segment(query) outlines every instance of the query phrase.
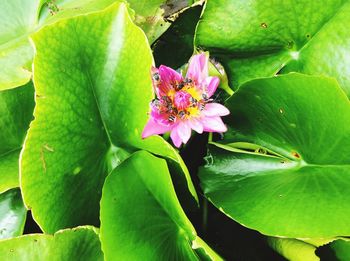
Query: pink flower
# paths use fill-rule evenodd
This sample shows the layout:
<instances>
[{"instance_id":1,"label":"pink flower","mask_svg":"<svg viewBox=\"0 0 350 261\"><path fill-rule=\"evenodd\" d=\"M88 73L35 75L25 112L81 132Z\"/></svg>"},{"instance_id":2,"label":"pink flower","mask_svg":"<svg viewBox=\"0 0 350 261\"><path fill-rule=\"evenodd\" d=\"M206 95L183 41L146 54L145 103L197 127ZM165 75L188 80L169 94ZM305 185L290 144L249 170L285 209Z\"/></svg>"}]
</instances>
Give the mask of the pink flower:
<instances>
[{"instance_id":1,"label":"pink flower","mask_svg":"<svg viewBox=\"0 0 350 261\"><path fill-rule=\"evenodd\" d=\"M187 143L191 136L192 129L199 133L208 132L224 132L228 130L220 118L229 114L229 110L221 104L212 102L210 98L214 93L218 87L219 81L219 77L210 77L208 74L208 55L201 53L192 57L189 62L188 70L185 78L180 74L171 68L161 65L158 69L153 67L151 71L156 97L150 104L151 109L150 118L145 127L142 134L142 138L157 134L161 134L171 131L170 136L175 146L180 147L182 143Z\"/></svg>"}]
</instances>

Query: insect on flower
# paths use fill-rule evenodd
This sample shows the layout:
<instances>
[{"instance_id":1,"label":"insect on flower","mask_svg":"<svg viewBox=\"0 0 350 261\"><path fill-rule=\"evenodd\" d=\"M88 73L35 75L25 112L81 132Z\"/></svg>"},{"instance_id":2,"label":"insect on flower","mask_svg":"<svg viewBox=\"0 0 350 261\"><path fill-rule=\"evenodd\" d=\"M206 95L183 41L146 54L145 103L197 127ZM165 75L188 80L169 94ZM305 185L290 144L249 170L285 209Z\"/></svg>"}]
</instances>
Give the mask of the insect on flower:
<instances>
[{"instance_id":1,"label":"insect on flower","mask_svg":"<svg viewBox=\"0 0 350 261\"><path fill-rule=\"evenodd\" d=\"M205 52L194 56L190 59L188 69L185 79L181 74L166 66L162 65L158 68L152 67L151 71L154 90L156 94L156 98L150 104L151 110L149 119L142 133L142 138L157 134L161 134L171 131L170 136L175 146L180 147L182 143L187 143L191 135L192 129L199 133L208 132L224 132L228 130L220 118L229 114L229 110L221 104L212 102L210 98L214 93L218 87L219 81L219 77L212 77L208 75L208 56Z\"/></svg>"}]
</instances>

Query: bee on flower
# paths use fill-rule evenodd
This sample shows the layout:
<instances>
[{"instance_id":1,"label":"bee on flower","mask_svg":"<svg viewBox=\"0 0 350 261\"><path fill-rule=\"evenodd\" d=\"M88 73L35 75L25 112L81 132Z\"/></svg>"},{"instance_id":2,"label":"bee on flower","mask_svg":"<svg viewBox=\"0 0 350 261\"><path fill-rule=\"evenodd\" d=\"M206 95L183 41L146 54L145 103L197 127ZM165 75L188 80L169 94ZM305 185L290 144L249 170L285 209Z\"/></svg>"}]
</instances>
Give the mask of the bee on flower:
<instances>
[{"instance_id":1,"label":"bee on flower","mask_svg":"<svg viewBox=\"0 0 350 261\"><path fill-rule=\"evenodd\" d=\"M187 72L185 78L178 72L166 66L162 65L158 68L153 67L151 70L153 85L156 94L156 98L150 103L150 117L142 133L142 138L157 134L163 134L167 132L171 132L170 136L175 146L180 147L182 143L186 144L190 138L192 129L198 133L209 132L218 132L220 133L228 131L225 125L222 121L221 116L229 115L229 110L224 106L218 103L213 102L211 98L218 86L220 81L218 77L213 77L208 75L208 60L209 58L207 53L203 53L192 56L190 60Z\"/></svg>"}]
</instances>

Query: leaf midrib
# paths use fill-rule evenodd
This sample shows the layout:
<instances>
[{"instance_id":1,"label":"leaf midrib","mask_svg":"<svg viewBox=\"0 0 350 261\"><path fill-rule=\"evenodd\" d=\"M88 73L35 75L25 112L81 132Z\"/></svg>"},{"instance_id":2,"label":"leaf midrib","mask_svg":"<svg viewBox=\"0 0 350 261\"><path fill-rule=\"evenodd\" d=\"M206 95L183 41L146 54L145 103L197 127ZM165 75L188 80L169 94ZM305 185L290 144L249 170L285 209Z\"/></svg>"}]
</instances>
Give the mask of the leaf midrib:
<instances>
[{"instance_id":1,"label":"leaf midrib","mask_svg":"<svg viewBox=\"0 0 350 261\"><path fill-rule=\"evenodd\" d=\"M145 181L143 176L138 173L137 174L145 187L153 197L153 198L164 212L175 225L178 228L180 228L186 231L187 239L190 240L191 240L188 234L187 229L182 227L172 216L167 209L158 198L154 193L152 189L149 187L147 182ZM185 218L187 218L186 214L183 212L182 208L180 208L181 214L185 216ZM170 178L170 174L168 171L166 167L167 174ZM175 193L175 197L177 201L178 200L176 197L176 193L173 189L173 193L171 194ZM137 152L133 154L135 155L139 155L137 154L141 152ZM164 159L162 159L164 164L166 165L166 163L164 161ZM193 231L194 231L192 227L191 229ZM180 204L179 202L176 203Z\"/></svg>"},{"instance_id":2,"label":"leaf midrib","mask_svg":"<svg viewBox=\"0 0 350 261\"><path fill-rule=\"evenodd\" d=\"M103 125L105 133L108 139L110 145L114 145L108 131L107 125L105 124L97 98L94 85L92 79L89 69L88 70L89 66L86 63L85 58L84 60L81 56L81 61L83 66L81 66L84 71L87 78L89 87L93 95L100 119ZM78 49L83 53L84 53L83 57L87 57L87 55L84 46L81 45L76 23L77 23L77 19L75 19L74 23L71 23L75 26L73 26L76 40L77 40Z\"/></svg>"},{"instance_id":3,"label":"leaf midrib","mask_svg":"<svg viewBox=\"0 0 350 261\"><path fill-rule=\"evenodd\" d=\"M15 148L1 154L0 155L0 160L5 157L12 153L16 152L16 151L20 152L22 148L23 147L17 147L19 148Z\"/></svg>"}]
</instances>

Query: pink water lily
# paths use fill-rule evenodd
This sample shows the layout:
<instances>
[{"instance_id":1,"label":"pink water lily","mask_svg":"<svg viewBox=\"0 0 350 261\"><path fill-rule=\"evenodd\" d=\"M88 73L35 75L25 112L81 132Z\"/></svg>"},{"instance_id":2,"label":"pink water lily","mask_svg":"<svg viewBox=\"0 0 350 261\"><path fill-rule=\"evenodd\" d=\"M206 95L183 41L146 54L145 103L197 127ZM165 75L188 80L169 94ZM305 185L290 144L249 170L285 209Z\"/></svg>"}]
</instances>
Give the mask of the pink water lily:
<instances>
[{"instance_id":1,"label":"pink water lily","mask_svg":"<svg viewBox=\"0 0 350 261\"><path fill-rule=\"evenodd\" d=\"M157 134L161 134L171 131L170 136L175 146L180 147L182 143L187 143L191 136L192 129L199 133L208 132L224 132L228 130L222 121L221 116L229 115L229 110L221 104L213 102L211 98L218 86L219 82L219 77L212 77L208 75L208 56L205 52L192 57L189 62L188 70L185 78L178 72L166 66L162 65L158 68L153 67L151 71L156 97L150 104L151 110L149 119L142 133L142 138Z\"/></svg>"}]
</instances>

